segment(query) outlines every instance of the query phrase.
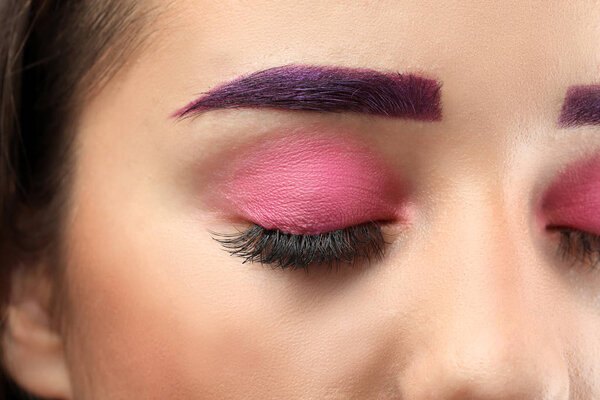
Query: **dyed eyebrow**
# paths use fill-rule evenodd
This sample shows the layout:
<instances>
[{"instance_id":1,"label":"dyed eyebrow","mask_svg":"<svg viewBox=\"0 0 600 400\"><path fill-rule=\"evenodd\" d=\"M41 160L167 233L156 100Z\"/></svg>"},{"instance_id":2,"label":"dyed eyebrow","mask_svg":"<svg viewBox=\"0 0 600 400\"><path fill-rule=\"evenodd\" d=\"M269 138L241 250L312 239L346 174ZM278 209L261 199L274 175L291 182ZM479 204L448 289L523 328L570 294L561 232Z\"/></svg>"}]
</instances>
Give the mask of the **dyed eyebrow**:
<instances>
[{"instance_id":1,"label":"dyed eyebrow","mask_svg":"<svg viewBox=\"0 0 600 400\"><path fill-rule=\"evenodd\" d=\"M171 117L180 118L216 109L249 108L269 108L325 112L348 112L370 114L389 117L406 118L427 121L436 121L441 119L440 90L441 84L434 80L412 74L384 73L369 69L341 67L300 65L286 65L255 72L217 86L182 108L174 112Z\"/></svg>"},{"instance_id":2,"label":"dyed eyebrow","mask_svg":"<svg viewBox=\"0 0 600 400\"><path fill-rule=\"evenodd\" d=\"M587 125L600 125L600 85L582 85L578 86L573 86L568 88L562 108L558 123L560 127L566 128Z\"/></svg>"}]
</instances>

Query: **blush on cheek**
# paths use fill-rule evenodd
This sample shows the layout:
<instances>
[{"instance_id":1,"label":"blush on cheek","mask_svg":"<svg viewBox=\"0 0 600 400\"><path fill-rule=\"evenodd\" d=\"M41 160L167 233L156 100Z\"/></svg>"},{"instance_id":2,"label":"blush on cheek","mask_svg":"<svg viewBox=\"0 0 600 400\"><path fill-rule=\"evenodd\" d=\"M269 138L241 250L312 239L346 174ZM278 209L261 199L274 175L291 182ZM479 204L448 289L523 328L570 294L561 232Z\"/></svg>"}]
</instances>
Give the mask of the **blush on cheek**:
<instances>
[{"instance_id":1,"label":"blush on cheek","mask_svg":"<svg viewBox=\"0 0 600 400\"><path fill-rule=\"evenodd\" d=\"M347 138L320 137L312 135L296 136L279 138L262 143L241 156L239 161L233 163L232 170L221 189L226 205L243 218L269 229L276 228L288 233L301 234L314 234L326 232L374 220L393 220L401 218L403 212L401 208L403 194L401 182L388 166L368 148Z\"/></svg>"},{"instance_id":2,"label":"blush on cheek","mask_svg":"<svg viewBox=\"0 0 600 400\"><path fill-rule=\"evenodd\" d=\"M569 168L552 184L543 197L541 205L541 210L547 226L566 227L580 230L600 235L600 155L593 158L577 163Z\"/></svg>"}]
</instances>

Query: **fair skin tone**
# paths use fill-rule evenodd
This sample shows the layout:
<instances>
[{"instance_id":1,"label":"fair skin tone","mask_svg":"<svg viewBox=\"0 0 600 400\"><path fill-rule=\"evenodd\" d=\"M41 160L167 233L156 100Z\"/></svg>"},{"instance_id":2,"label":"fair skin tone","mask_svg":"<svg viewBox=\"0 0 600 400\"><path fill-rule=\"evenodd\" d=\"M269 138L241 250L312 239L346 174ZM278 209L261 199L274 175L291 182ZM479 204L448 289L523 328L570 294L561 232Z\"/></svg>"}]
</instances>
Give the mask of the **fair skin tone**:
<instances>
[{"instance_id":1,"label":"fair skin tone","mask_svg":"<svg viewBox=\"0 0 600 400\"><path fill-rule=\"evenodd\" d=\"M24 278L11 309L6 345L10 373L29 391L43 396L73 399L591 399L600 398L600 271L557 255L559 236L547 229L537 203L562 170L600 151L599 126L560 128L557 122L567 87L597 83L600 69L600 6L591 2L394 1L362 2L328 1L180 1L172 2L157 23L147 47L82 109L77 122L76 165L65 235L65 332L55 332L48 321L46 290ZM346 135L363 144L405 182L412 209L405 221L393 221L384 228L392 239L381 260L331 273L315 265L309 272L275 269L228 255L208 231L231 233L249 222L211 200L217 180L260 139L307 127L324 137ZM432 122L345 113L300 112L269 109L218 110L179 121L169 116L201 93L244 74L290 63L368 68L386 72L416 73L442 82L443 119Z\"/></svg>"}]
</instances>

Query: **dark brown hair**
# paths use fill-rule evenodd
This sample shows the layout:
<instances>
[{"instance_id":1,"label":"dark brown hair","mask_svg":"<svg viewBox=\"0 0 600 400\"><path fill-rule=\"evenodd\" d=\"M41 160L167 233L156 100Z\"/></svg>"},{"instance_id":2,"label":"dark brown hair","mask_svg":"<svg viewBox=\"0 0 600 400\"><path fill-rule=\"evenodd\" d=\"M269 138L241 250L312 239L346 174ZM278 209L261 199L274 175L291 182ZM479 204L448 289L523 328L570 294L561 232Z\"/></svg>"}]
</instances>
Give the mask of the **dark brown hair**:
<instances>
[{"instance_id":1,"label":"dark brown hair","mask_svg":"<svg viewBox=\"0 0 600 400\"><path fill-rule=\"evenodd\" d=\"M70 143L75 133L73 123L78 111L78 105L83 103L106 83L114 73L128 62L147 37L147 18L151 13L147 6L141 11L141 2L118 0L0 0L0 334L10 290L9 279L14 268L49 251L59 242L62 211L68 207L68 187L71 158Z\"/></svg>"}]
</instances>

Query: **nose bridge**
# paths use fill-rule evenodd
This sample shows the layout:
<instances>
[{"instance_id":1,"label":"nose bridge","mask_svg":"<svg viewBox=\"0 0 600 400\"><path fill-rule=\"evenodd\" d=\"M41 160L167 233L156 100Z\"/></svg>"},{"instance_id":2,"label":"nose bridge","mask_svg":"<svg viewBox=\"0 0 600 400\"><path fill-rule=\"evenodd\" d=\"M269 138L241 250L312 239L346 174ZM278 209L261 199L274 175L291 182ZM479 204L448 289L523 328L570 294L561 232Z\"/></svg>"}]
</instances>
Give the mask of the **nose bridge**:
<instances>
[{"instance_id":1,"label":"nose bridge","mask_svg":"<svg viewBox=\"0 0 600 400\"><path fill-rule=\"evenodd\" d=\"M432 322L427 343L416 356L403 379L406 399L568 399L568 375L555 339L543 304L537 304L540 297L531 293L537 289L531 279L533 268L526 264L525 235L514 235L527 227L516 227L499 192L488 186L471 186L449 206L435 222L436 228L422 252L431 255L425 267L429 274L438 276L436 283L436 296L425 297L422 310Z\"/></svg>"}]
</instances>

